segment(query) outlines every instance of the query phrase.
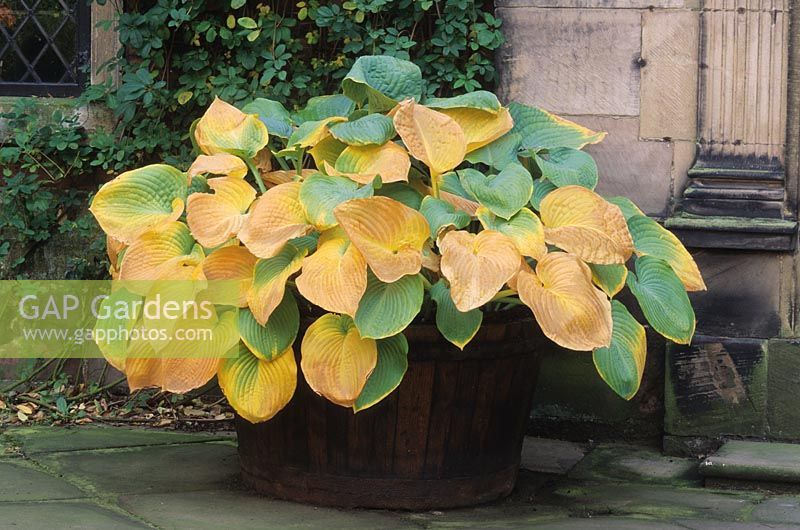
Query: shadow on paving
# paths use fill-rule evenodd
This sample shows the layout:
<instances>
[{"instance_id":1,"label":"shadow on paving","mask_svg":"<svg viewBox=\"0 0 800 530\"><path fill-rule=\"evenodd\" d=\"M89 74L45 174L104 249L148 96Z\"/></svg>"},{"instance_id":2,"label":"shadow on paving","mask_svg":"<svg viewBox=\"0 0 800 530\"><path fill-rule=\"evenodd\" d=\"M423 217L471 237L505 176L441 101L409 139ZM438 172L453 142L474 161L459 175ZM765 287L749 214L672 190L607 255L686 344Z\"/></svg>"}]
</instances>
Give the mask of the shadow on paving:
<instances>
[{"instance_id":1,"label":"shadow on paving","mask_svg":"<svg viewBox=\"0 0 800 530\"><path fill-rule=\"evenodd\" d=\"M654 450L621 445L602 445L590 450L577 444L533 438L526 440L522 469L515 493L503 501L467 509L415 513L368 510L341 510L304 505L261 497L247 492L240 486L235 442L229 437L104 427L84 428L11 428L2 434L6 448L0 466L0 528L55 528L107 529L148 528L175 529L378 529L551 529L690 530L789 529L800 530L800 498L704 489L696 472L696 461L666 457Z\"/></svg>"}]
</instances>

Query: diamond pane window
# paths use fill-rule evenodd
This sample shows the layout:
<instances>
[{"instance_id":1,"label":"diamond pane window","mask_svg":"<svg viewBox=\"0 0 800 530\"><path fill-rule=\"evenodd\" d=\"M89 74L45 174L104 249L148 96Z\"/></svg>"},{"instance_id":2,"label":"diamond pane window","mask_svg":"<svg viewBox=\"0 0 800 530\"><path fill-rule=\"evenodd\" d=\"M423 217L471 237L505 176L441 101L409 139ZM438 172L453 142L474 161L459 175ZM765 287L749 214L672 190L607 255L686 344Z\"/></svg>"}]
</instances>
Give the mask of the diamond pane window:
<instances>
[{"instance_id":1,"label":"diamond pane window","mask_svg":"<svg viewBox=\"0 0 800 530\"><path fill-rule=\"evenodd\" d=\"M15 95L70 96L80 94L87 76L85 70L89 62L90 9L87 0L0 0L0 95Z\"/></svg>"}]
</instances>

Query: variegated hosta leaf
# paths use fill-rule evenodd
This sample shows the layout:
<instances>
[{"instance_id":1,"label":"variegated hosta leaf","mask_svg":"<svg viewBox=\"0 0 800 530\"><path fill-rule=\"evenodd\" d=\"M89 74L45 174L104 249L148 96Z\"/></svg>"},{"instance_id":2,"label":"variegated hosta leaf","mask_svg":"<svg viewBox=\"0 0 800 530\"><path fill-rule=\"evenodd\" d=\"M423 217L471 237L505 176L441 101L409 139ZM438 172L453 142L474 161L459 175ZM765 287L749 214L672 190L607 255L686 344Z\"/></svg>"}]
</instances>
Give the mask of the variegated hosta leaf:
<instances>
[{"instance_id":1,"label":"variegated hosta leaf","mask_svg":"<svg viewBox=\"0 0 800 530\"><path fill-rule=\"evenodd\" d=\"M385 283L381 281L372 274L368 274L367 287L361 299L354 317L354 321L362 337L376 339L385 338L399 333L407 327L419 312L424 298L424 287L420 275L406 275L391 283Z\"/></svg>"},{"instance_id":2,"label":"variegated hosta leaf","mask_svg":"<svg viewBox=\"0 0 800 530\"><path fill-rule=\"evenodd\" d=\"M635 259L635 274L629 273L627 277L627 285L636 298L646 319L655 330L668 339L681 344L689 344L694 334L696 322L694 312L688 297L681 281L669 265L664 261L654 257L645 255Z\"/></svg>"},{"instance_id":3,"label":"variegated hosta leaf","mask_svg":"<svg viewBox=\"0 0 800 530\"><path fill-rule=\"evenodd\" d=\"M639 389L645 365L647 348L645 330L619 301L611 301L613 326L611 344L607 347L594 349L593 358L596 369L605 382L621 397L627 400L633 398Z\"/></svg>"},{"instance_id":4,"label":"variegated hosta leaf","mask_svg":"<svg viewBox=\"0 0 800 530\"><path fill-rule=\"evenodd\" d=\"M337 116L331 117L316 121L308 121L301 124L292 134L288 141L288 148L306 148L313 147L331 135L329 129L330 124L346 121L346 118Z\"/></svg>"},{"instance_id":5,"label":"variegated hosta leaf","mask_svg":"<svg viewBox=\"0 0 800 530\"><path fill-rule=\"evenodd\" d=\"M364 184L372 183L376 176L380 176L383 183L404 182L408 180L408 175L411 164L408 152L400 146L392 142L388 142L382 145L349 146L341 152L334 166L335 173L345 176L357 182Z\"/></svg>"},{"instance_id":6,"label":"variegated hosta leaf","mask_svg":"<svg viewBox=\"0 0 800 530\"><path fill-rule=\"evenodd\" d=\"M627 267L623 264L600 265L596 264L588 264L592 273L592 281L605 292L608 296L613 298L625 285L628 271Z\"/></svg>"},{"instance_id":7,"label":"variegated hosta leaf","mask_svg":"<svg viewBox=\"0 0 800 530\"><path fill-rule=\"evenodd\" d=\"M508 220L529 202L533 192L533 180L529 172L520 164L512 163L505 167L496 175L487 176L474 169L466 169L458 171L459 178L464 189L477 199L484 206L498 216Z\"/></svg>"},{"instance_id":8,"label":"variegated hosta leaf","mask_svg":"<svg viewBox=\"0 0 800 530\"><path fill-rule=\"evenodd\" d=\"M245 346L240 344L237 357L223 360L217 374L220 387L231 405L241 417L252 423L257 423L269 420L289 403L293 396L297 382L297 367L294 353L291 347L272 361L260 359L248 350Z\"/></svg>"},{"instance_id":9,"label":"variegated hosta leaf","mask_svg":"<svg viewBox=\"0 0 800 530\"><path fill-rule=\"evenodd\" d=\"M144 233L131 244L126 251L120 270L120 280L150 280L167 279L172 274L176 273L176 269L183 267L194 268L202 262L204 257L203 251L195 241L186 225L180 222L174 221L159 226L154 229Z\"/></svg>"},{"instance_id":10,"label":"variegated hosta leaf","mask_svg":"<svg viewBox=\"0 0 800 530\"><path fill-rule=\"evenodd\" d=\"M451 297L450 290L446 285L444 281L440 279L430 290L430 296L436 303L436 324L441 334L450 342L462 350L472 339L479 329L482 322L483 313L478 308L465 312L459 311Z\"/></svg>"},{"instance_id":11,"label":"variegated hosta leaf","mask_svg":"<svg viewBox=\"0 0 800 530\"><path fill-rule=\"evenodd\" d=\"M317 121L324 120L331 117L347 117L355 110L355 103L349 98L341 94L327 95L313 97L308 100L305 107L294 116L294 120L299 123L311 121Z\"/></svg>"},{"instance_id":12,"label":"variegated hosta leaf","mask_svg":"<svg viewBox=\"0 0 800 530\"><path fill-rule=\"evenodd\" d=\"M523 148L536 150L544 148L568 147L579 149L588 144L598 143L606 136L606 132L595 132L568 120L562 118L541 109L516 103L510 103L509 109L514 121L513 131L521 135Z\"/></svg>"},{"instance_id":13,"label":"variegated hosta leaf","mask_svg":"<svg viewBox=\"0 0 800 530\"><path fill-rule=\"evenodd\" d=\"M431 196L425 196L422 201L419 210L425 217L430 227L431 240L435 240L443 229L450 227L457 229L465 228L469 223L471 219L469 215L461 210L457 210L449 203Z\"/></svg>"},{"instance_id":14,"label":"variegated hosta leaf","mask_svg":"<svg viewBox=\"0 0 800 530\"><path fill-rule=\"evenodd\" d=\"M521 142L521 137L518 133L510 132L482 147L468 153L465 160L474 164L484 164L495 169L502 169L507 165L513 163L519 163L518 153Z\"/></svg>"},{"instance_id":15,"label":"variegated hosta leaf","mask_svg":"<svg viewBox=\"0 0 800 530\"><path fill-rule=\"evenodd\" d=\"M575 255L587 262L602 264L625 263L633 252L633 244L623 214L619 208L609 203L592 191L579 186L568 186L552 191L541 202L541 218L545 226L545 238L547 242Z\"/></svg>"},{"instance_id":16,"label":"variegated hosta leaf","mask_svg":"<svg viewBox=\"0 0 800 530\"><path fill-rule=\"evenodd\" d=\"M387 197L373 197L361 199L354 199L341 204L334 209L334 215L352 242L363 255L372 270L381 281L393 282L405 275L417 274L421 268L421 252L423 245L429 236L430 229L424 216L417 211Z\"/></svg>"},{"instance_id":17,"label":"variegated hosta leaf","mask_svg":"<svg viewBox=\"0 0 800 530\"><path fill-rule=\"evenodd\" d=\"M155 164L123 173L111 181L102 186L93 199L90 209L105 233L126 244L130 244L138 235L163 222L177 220L182 214L189 184L187 175L170 166Z\"/></svg>"},{"instance_id":18,"label":"variegated hosta leaf","mask_svg":"<svg viewBox=\"0 0 800 530\"><path fill-rule=\"evenodd\" d=\"M434 109L451 109L466 108L484 111L491 114L497 114L501 112L501 105L496 95L489 91L479 90L452 97L442 98L434 98L428 99L425 103L426 106Z\"/></svg>"},{"instance_id":19,"label":"variegated hosta leaf","mask_svg":"<svg viewBox=\"0 0 800 530\"><path fill-rule=\"evenodd\" d=\"M132 292L124 287L119 287L108 296L102 300L98 314L109 316L105 318L99 318L95 320L93 337L104 358L114 367L124 373L127 354L128 338L117 330L125 330L129 332L136 324L140 316L142 306L144 299L142 295ZM125 311L114 311L118 307L125 307Z\"/></svg>"},{"instance_id":20,"label":"variegated hosta leaf","mask_svg":"<svg viewBox=\"0 0 800 530\"><path fill-rule=\"evenodd\" d=\"M286 291L280 303L271 314L264 326L257 321L250 310L244 308L238 312L238 325L240 337L249 350L257 357L263 360L272 361L293 345L299 329L299 311L294 297L291 292Z\"/></svg>"},{"instance_id":21,"label":"variegated hosta leaf","mask_svg":"<svg viewBox=\"0 0 800 530\"><path fill-rule=\"evenodd\" d=\"M381 401L399 386L408 367L408 343L403 333L383 339L377 341L377 362L375 368L368 378L364 388L353 405L354 413L371 407Z\"/></svg>"},{"instance_id":22,"label":"variegated hosta leaf","mask_svg":"<svg viewBox=\"0 0 800 530\"><path fill-rule=\"evenodd\" d=\"M356 120L332 125L330 128L331 133L335 138L348 145L355 146L378 145L382 145L392 139L396 134L394 127L392 118L382 114L369 114Z\"/></svg>"},{"instance_id":23,"label":"variegated hosta leaf","mask_svg":"<svg viewBox=\"0 0 800 530\"><path fill-rule=\"evenodd\" d=\"M301 367L307 383L317 393L334 403L348 407L352 406L365 387L367 379L377 365L377 346L375 340L362 338L352 319L345 315L335 315L329 313L319 318L306 330L301 347Z\"/></svg>"},{"instance_id":24,"label":"variegated hosta leaf","mask_svg":"<svg viewBox=\"0 0 800 530\"><path fill-rule=\"evenodd\" d=\"M302 296L311 303L331 312L354 316L367 285L367 263L360 251L353 245L342 230L337 227L323 233L320 237L316 252L304 259L301 273L296 279L296 286Z\"/></svg>"},{"instance_id":25,"label":"variegated hosta leaf","mask_svg":"<svg viewBox=\"0 0 800 530\"><path fill-rule=\"evenodd\" d=\"M216 97L212 103L197 123L194 132L194 137L198 146L203 153L210 155L221 153L228 153L250 159L254 158L268 143L268 130L264 123L254 114L247 114Z\"/></svg>"},{"instance_id":26,"label":"variegated hosta leaf","mask_svg":"<svg viewBox=\"0 0 800 530\"><path fill-rule=\"evenodd\" d=\"M363 56L358 58L342 83L343 92L346 96L359 103L367 102L371 112L382 112L391 109L401 100L412 98L417 101L421 100L422 86L422 75L418 66L411 62L388 56Z\"/></svg>"},{"instance_id":27,"label":"variegated hosta leaf","mask_svg":"<svg viewBox=\"0 0 800 530\"><path fill-rule=\"evenodd\" d=\"M616 196L618 197L612 197L607 199L607 201L619 207L623 214L626 220L628 220L632 217L638 215L645 215L631 200L626 197Z\"/></svg>"},{"instance_id":28,"label":"variegated hosta leaf","mask_svg":"<svg viewBox=\"0 0 800 530\"><path fill-rule=\"evenodd\" d=\"M541 209L541 202L549 193L558 188L555 185L546 179L540 177L534 181L534 191L531 200L531 204L535 210L540 211Z\"/></svg>"},{"instance_id":29,"label":"variegated hosta leaf","mask_svg":"<svg viewBox=\"0 0 800 530\"><path fill-rule=\"evenodd\" d=\"M513 126L513 120L507 108L501 108L496 114L472 108L448 108L440 111L454 120L461 128L464 133L467 142L466 149L467 153L474 151L488 144L501 137L511 130Z\"/></svg>"},{"instance_id":30,"label":"variegated hosta leaf","mask_svg":"<svg viewBox=\"0 0 800 530\"><path fill-rule=\"evenodd\" d=\"M669 264L681 280L687 291L702 291L707 289L699 270L693 258L676 236L648 217L641 215L635 215L628 219L628 227L633 240L636 255L648 255L661 259Z\"/></svg>"},{"instance_id":31,"label":"variegated hosta leaf","mask_svg":"<svg viewBox=\"0 0 800 530\"><path fill-rule=\"evenodd\" d=\"M258 259L243 246L227 246L216 249L203 260L202 265L203 272L207 280L238 280L239 288L239 307L247 307L247 294L252 283L254 268Z\"/></svg>"},{"instance_id":32,"label":"variegated hosta leaf","mask_svg":"<svg viewBox=\"0 0 800 530\"><path fill-rule=\"evenodd\" d=\"M521 257L514 242L507 236L491 230L485 230L476 235L463 231L452 231L445 234L439 244L442 257L440 266L442 274L450 283L452 299L459 311L465 312L477 308L491 300L494 296L518 271Z\"/></svg>"},{"instance_id":33,"label":"variegated hosta leaf","mask_svg":"<svg viewBox=\"0 0 800 530\"><path fill-rule=\"evenodd\" d=\"M412 156L427 165L434 174L439 175L453 169L463 161L467 146L467 139L463 131L456 121L444 114L418 104L411 100L405 100L396 107L394 117L394 126Z\"/></svg>"},{"instance_id":34,"label":"variegated hosta leaf","mask_svg":"<svg viewBox=\"0 0 800 530\"><path fill-rule=\"evenodd\" d=\"M175 340L162 349L160 354L156 354L149 341L142 339L136 341L130 346L125 364L125 373L131 391L149 387L156 387L162 390L177 393L185 393L206 384L216 373L223 355L238 343L238 333L234 311L228 311L221 314L211 330L212 341L181 341ZM194 328L198 324L192 324L190 320L181 326L186 331ZM208 322L204 321L200 329L208 328Z\"/></svg>"},{"instance_id":35,"label":"variegated hosta leaf","mask_svg":"<svg viewBox=\"0 0 800 530\"><path fill-rule=\"evenodd\" d=\"M246 217L245 213L256 197L256 191L244 180L232 177L221 177L208 180L208 184L215 194L195 193L188 197L186 219L193 236L204 246L209 248L221 245L238 234L244 223Z\"/></svg>"},{"instance_id":36,"label":"variegated hosta leaf","mask_svg":"<svg viewBox=\"0 0 800 530\"><path fill-rule=\"evenodd\" d=\"M526 266L521 269L516 279L516 288L520 298L533 312L544 334L559 345L574 350L585 351L607 346L611 343L612 325L611 305L605 294L593 286L589 267L574 255L558 252L546 254L537 264L535 273Z\"/></svg>"},{"instance_id":37,"label":"variegated hosta leaf","mask_svg":"<svg viewBox=\"0 0 800 530\"><path fill-rule=\"evenodd\" d=\"M308 151L314 160L315 167L322 169L325 164L334 166L341 153L348 145L338 140L332 136L328 136L315 145Z\"/></svg>"},{"instance_id":38,"label":"variegated hosta leaf","mask_svg":"<svg viewBox=\"0 0 800 530\"><path fill-rule=\"evenodd\" d=\"M267 322L272 313L284 297L286 280L301 268L303 257L307 254L306 250L300 250L291 244L286 244L278 254L271 258L258 260L255 266L252 285L248 293L248 304L257 322L263 325Z\"/></svg>"},{"instance_id":39,"label":"variegated hosta leaf","mask_svg":"<svg viewBox=\"0 0 800 530\"><path fill-rule=\"evenodd\" d=\"M118 268L120 259L124 253L123 251L127 248L127 245L107 234L106 239L106 248L107 256L112 267L113 268Z\"/></svg>"},{"instance_id":40,"label":"variegated hosta leaf","mask_svg":"<svg viewBox=\"0 0 800 530\"><path fill-rule=\"evenodd\" d=\"M456 172L448 172L440 177L440 198L452 205L457 209L463 211L471 216L475 216L477 209L480 205L473 196L466 191L463 187Z\"/></svg>"},{"instance_id":41,"label":"variegated hosta leaf","mask_svg":"<svg viewBox=\"0 0 800 530\"><path fill-rule=\"evenodd\" d=\"M497 217L485 207L481 207L475 212L484 229L498 231L507 236L513 241L521 255L538 259L548 252L544 237L544 228L539 218L527 208L523 208L508 220Z\"/></svg>"},{"instance_id":42,"label":"variegated hosta leaf","mask_svg":"<svg viewBox=\"0 0 800 530\"><path fill-rule=\"evenodd\" d=\"M319 230L326 230L337 225L333 212L336 206L351 199L369 197L373 196L373 187L369 185L359 187L357 183L345 177L331 176L318 173L304 180L301 185L298 197L308 220Z\"/></svg>"},{"instance_id":43,"label":"variegated hosta leaf","mask_svg":"<svg viewBox=\"0 0 800 530\"><path fill-rule=\"evenodd\" d=\"M261 121L265 124L270 134L287 140L293 131L292 119L290 114L281 103L265 98L257 98L243 107L241 111L251 114L256 114Z\"/></svg>"},{"instance_id":44,"label":"variegated hosta leaf","mask_svg":"<svg viewBox=\"0 0 800 530\"><path fill-rule=\"evenodd\" d=\"M275 186L262 195L251 207L248 217L238 235L242 243L256 256L262 258L269 258L277 254L289 240L309 233L314 229L307 222L304 210L299 199L300 182L290 182Z\"/></svg>"},{"instance_id":45,"label":"variegated hosta leaf","mask_svg":"<svg viewBox=\"0 0 800 530\"><path fill-rule=\"evenodd\" d=\"M546 153L536 153L534 158L544 178L559 187L571 185L577 185L594 190L598 182L598 169L595 161L589 154L573 148L562 147L549 149Z\"/></svg>"},{"instance_id":46,"label":"variegated hosta leaf","mask_svg":"<svg viewBox=\"0 0 800 530\"><path fill-rule=\"evenodd\" d=\"M213 155L199 155L192 164L187 172L188 177L191 181L195 176L202 174L210 174L226 176L234 178L244 178L248 171L247 165L241 158L227 153L220 153Z\"/></svg>"}]
</instances>

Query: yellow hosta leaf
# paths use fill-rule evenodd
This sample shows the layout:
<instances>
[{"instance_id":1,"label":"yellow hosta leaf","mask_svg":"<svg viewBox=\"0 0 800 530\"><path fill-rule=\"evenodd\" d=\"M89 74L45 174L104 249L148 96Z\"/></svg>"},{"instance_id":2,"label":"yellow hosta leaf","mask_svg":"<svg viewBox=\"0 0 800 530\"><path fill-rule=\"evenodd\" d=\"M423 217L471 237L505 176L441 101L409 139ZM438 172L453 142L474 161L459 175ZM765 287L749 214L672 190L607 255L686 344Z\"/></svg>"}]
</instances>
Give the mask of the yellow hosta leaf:
<instances>
[{"instance_id":1,"label":"yellow hosta leaf","mask_svg":"<svg viewBox=\"0 0 800 530\"><path fill-rule=\"evenodd\" d=\"M194 133L197 144L202 152L209 155L220 153L228 153L250 159L254 158L267 144L269 139L267 128L256 114L247 114L216 97L212 103L197 123Z\"/></svg>"},{"instance_id":2,"label":"yellow hosta leaf","mask_svg":"<svg viewBox=\"0 0 800 530\"><path fill-rule=\"evenodd\" d=\"M322 168L324 162L332 166L335 164L337 159L341 153L348 145L338 140L332 136L327 136L308 151L314 160L315 166L318 168Z\"/></svg>"},{"instance_id":3,"label":"yellow hosta leaf","mask_svg":"<svg viewBox=\"0 0 800 530\"><path fill-rule=\"evenodd\" d=\"M252 423L267 421L288 404L295 392L297 381L297 368L294 351L291 347L279 356L269 361L260 359L251 353L244 345L240 344L238 357L224 360L219 368L218 377L219 385L231 405L241 417Z\"/></svg>"},{"instance_id":4,"label":"yellow hosta leaf","mask_svg":"<svg viewBox=\"0 0 800 530\"><path fill-rule=\"evenodd\" d=\"M422 248L429 235L429 226L423 215L399 202L387 197L376 196L362 199L354 199L341 204L334 209L335 217L353 244L363 255L372 270L381 281L391 283L405 275L419 273L422 263Z\"/></svg>"},{"instance_id":5,"label":"yellow hosta leaf","mask_svg":"<svg viewBox=\"0 0 800 530\"><path fill-rule=\"evenodd\" d=\"M361 338L353 321L349 316L343 315L326 314L313 323L305 333L301 347L301 367L306 380L312 389L332 402L347 407L352 406L364 387L369 376L377 364L377 345L375 340Z\"/></svg>"},{"instance_id":6,"label":"yellow hosta leaf","mask_svg":"<svg viewBox=\"0 0 800 530\"><path fill-rule=\"evenodd\" d=\"M257 258L243 246L226 246L218 249L208 255L202 263L202 267L205 277L209 280L239 280L239 307L247 307L247 294L251 286Z\"/></svg>"},{"instance_id":7,"label":"yellow hosta leaf","mask_svg":"<svg viewBox=\"0 0 800 530\"><path fill-rule=\"evenodd\" d=\"M180 222L174 221L162 225L150 231L146 232L136 239L126 251L120 269L120 280L155 280L169 277L178 273L183 267L192 269L201 263L204 257L202 250L191 235L187 226Z\"/></svg>"},{"instance_id":8,"label":"yellow hosta leaf","mask_svg":"<svg viewBox=\"0 0 800 530\"><path fill-rule=\"evenodd\" d=\"M279 170L267 172L262 174L262 178L265 184L275 186L280 184L289 183L296 181L301 181L317 172L316 170L310 169L302 169L299 175L296 170Z\"/></svg>"},{"instance_id":9,"label":"yellow hosta leaf","mask_svg":"<svg viewBox=\"0 0 800 530\"><path fill-rule=\"evenodd\" d=\"M350 241L340 228L334 228L323 233L318 241L317 250L303 261L302 272L296 279L296 285L301 295L310 302L328 311L354 316L367 285L367 264L362 254Z\"/></svg>"},{"instance_id":10,"label":"yellow hosta leaf","mask_svg":"<svg viewBox=\"0 0 800 530\"><path fill-rule=\"evenodd\" d=\"M544 230L541 222L534 212L524 207L507 221L496 216L485 207L479 207L476 212L477 217L485 229L497 231L509 237L515 244L522 255L538 259L546 253L547 249L544 238Z\"/></svg>"},{"instance_id":11,"label":"yellow hosta leaf","mask_svg":"<svg viewBox=\"0 0 800 530\"><path fill-rule=\"evenodd\" d=\"M441 259L439 255L434 252L431 241L427 241L423 247L422 252L422 267L436 273L440 273L440 263Z\"/></svg>"},{"instance_id":12,"label":"yellow hosta leaf","mask_svg":"<svg viewBox=\"0 0 800 530\"><path fill-rule=\"evenodd\" d=\"M194 237L205 247L214 247L219 246L238 234L244 223L246 217L245 213L255 198L257 193L246 181L233 177L221 177L208 180L208 185L216 193L194 193L189 196L187 202L187 222Z\"/></svg>"},{"instance_id":13,"label":"yellow hosta leaf","mask_svg":"<svg viewBox=\"0 0 800 530\"><path fill-rule=\"evenodd\" d=\"M333 169L332 175L344 176L362 184L367 184L372 182L376 176L380 176L382 183L401 182L407 182L411 164L408 152L402 147L392 142L388 142L382 145L350 146L343 150L339 156ZM330 172L330 166L325 162L325 166Z\"/></svg>"},{"instance_id":14,"label":"yellow hosta leaf","mask_svg":"<svg viewBox=\"0 0 800 530\"><path fill-rule=\"evenodd\" d=\"M117 267L120 255L127 247L127 245L107 234L106 239L107 255L112 268L116 268Z\"/></svg>"},{"instance_id":15,"label":"yellow hosta leaf","mask_svg":"<svg viewBox=\"0 0 800 530\"><path fill-rule=\"evenodd\" d=\"M466 151L468 153L486 145L499 138L512 129L513 125L513 120L507 108L501 108L499 112L495 113L473 108L458 108L444 109L440 111L454 120L461 128L465 135L467 144Z\"/></svg>"},{"instance_id":16,"label":"yellow hosta leaf","mask_svg":"<svg viewBox=\"0 0 800 530\"><path fill-rule=\"evenodd\" d=\"M577 257L566 253L554 252L546 255L537 264L535 273L526 266L521 269L516 280L516 286L520 298L533 312L544 334L552 340L565 348L582 351L608 346L611 342L612 324L611 304L605 294L593 286L589 267Z\"/></svg>"},{"instance_id":17,"label":"yellow hosta leaf","mask_svg":"<svg viewBox=\"0 0 800 530\"><path fill-rule=\"evenodd\" d=\"M330 136L329 125L333 123L347 121L347 118L340 116L332 116L316 121L307 121L301 124L292 134L288 141L288 148L308 148L313 147L327 139Z\"/></svg>"},{"instance_id":18,"label":"yellow hosta leaf","mask_svg":"<svg viewBox=\"0 0 800 530\"><path fill-rule=\"evenodd\" d=\"M518 271L521 257L514 242L507 236L492 230L485 230L476 235L463 231L452 231L445 234L439 244L442 257L440 265L443 276L449 281L453 302L459 311L466 312L479 307L489 301Z\"/></svg>"},{"instance_id":19,"label":"yellow hosta leaf","mask_svg":"<svg viewBox=\"0 0 800 530\"><path fill-rule=\"evenodd\" d=\"M248 217L238 235L243 244L256 256L262 258L269 258L277 254L290 239L305 235L312 231L313 227L307 223L303 208L298 198L300 187L300 182L290 182L275 186L262 195L251 207Z\"/></svg>"},{"instance_id":20,"label":"yellow hosta leaf","mask_svg":"<svg viewBox=\"0 0 800 530\"><path fill-rule=\"evenodd\" d=\"M239 157L226 153L218 153L214 155L199 155L192 164L187 173L189 180L200 174L208 174L221 175L236 178L244 178L248 171L246 163Z\"/></svg>"},{"instance_id":21,"label":"yellow hosta leaf","mask_svg":"<svg viewBox=\"0 0 800 530\"><path fill-rule=\"evenodd\" d=\"M258 260L255 265L253 279L247 298L249 306L254 317L259 324L264 325L272 313L282 300L285 292L285 286L287 279L301 268L303 259L308 250L301 250L287 243L278 254L271 258Z\"/></svg>"},{"instance_id":22,"label":"yellow hosta leaf","mask_svg":"<svg viewBox=\"0 0 800 530\"><path fill-rule=\"evenodd\" d=\"M454 168L462 162L466 153L467 145L467 140L464 132L455 120L444 114L418 104L411 100L406 100L398 105L394 111L394 125L403 142L411 155L425 164L436 174L441 174Z\"/></svg>"},{"instance_id":23,"label":"yellow hosta leaf","mask_svg":"<svg viewBox=\"0 0 800 530\"><path fill-rule=\"evenodd\" d=\"M633 243L624 217L620 209L590 190L580 186L565 186L552 191L542 200L540 214L545 227L545 241L577 256L587 262L601 264L626 263L633 251Z\"/></svg>"},{"instance_id":24,"label":"yellow hosta leaf","mask_svg":"<svg viewBox=\"0 0 800 530\"><path fill-rule=\"evenodd\" d=\"M476 216L477 209L480 207L480 203L465 198L458 195L443 191L440 191L440 199L450 204L456 208L467 213L471 216Z\"/></svg>"},{"instance_id":25,"label":"yellow hosta leaf","mask_svg":"<svg viewBox=\"0 0 800 530\"><path fill-rule=\"evenodd\" d=\"M163 222L177 220L182 214L189 184L187 175L172 167L161 164L155 164L123 173L111 181L102 186L93 199L90 209L103 230L112 237L126 244L130 244L138 235Z\"/></svg>"}]
</instances>

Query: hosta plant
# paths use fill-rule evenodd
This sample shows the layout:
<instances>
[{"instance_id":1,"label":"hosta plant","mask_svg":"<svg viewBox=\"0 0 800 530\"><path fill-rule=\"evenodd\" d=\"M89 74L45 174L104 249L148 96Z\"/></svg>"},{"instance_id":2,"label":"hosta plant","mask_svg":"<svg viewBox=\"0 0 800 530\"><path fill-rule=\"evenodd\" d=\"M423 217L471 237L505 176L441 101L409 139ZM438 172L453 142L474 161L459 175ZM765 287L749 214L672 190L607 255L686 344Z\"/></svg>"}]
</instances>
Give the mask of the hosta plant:
<instances>
[{"instance_id":1,"label":"hosta plant","mask_svg":"<svg viewBox=\"0 0 800 530\"><path fill-rule=\"evenodd\" d=\"M434 322L445 339L463 350L479 330L484 314L527 305L544 334L565 349L592 351L597 371L616 393L629 400L639 388L646 356L645 328L619 299L626 287L652 329L673 341L688 344L695 330L695 317L686 292L706 288L696 265L680 241L625 198L597 194L598 169L591 156L580 149L606 136L537 108L513 103L504 107L494 94L483 91L421 101L421 74L414 64L389 57L366 56L359 59L342 83L342 93L315 98L294 112L269 99L257 99L239 109L217 98L189 132L198 156L187 172L165 165L152 165L124 173L100 188L90 208L107 234L114 279L235 279L242 284L235 356L222 359L116 359L133 388L152 386L181 393L205 384L215 375L228 400L241 416L254 423L271 418L292 399L298 376L294 350L299 346L303 377L320 396L357 412L374 405L399 386L407 366L407 343L402 331L417 320ZM299 345L295 344L303 320L309 321Z\"/></svg>"}]
</instances>

